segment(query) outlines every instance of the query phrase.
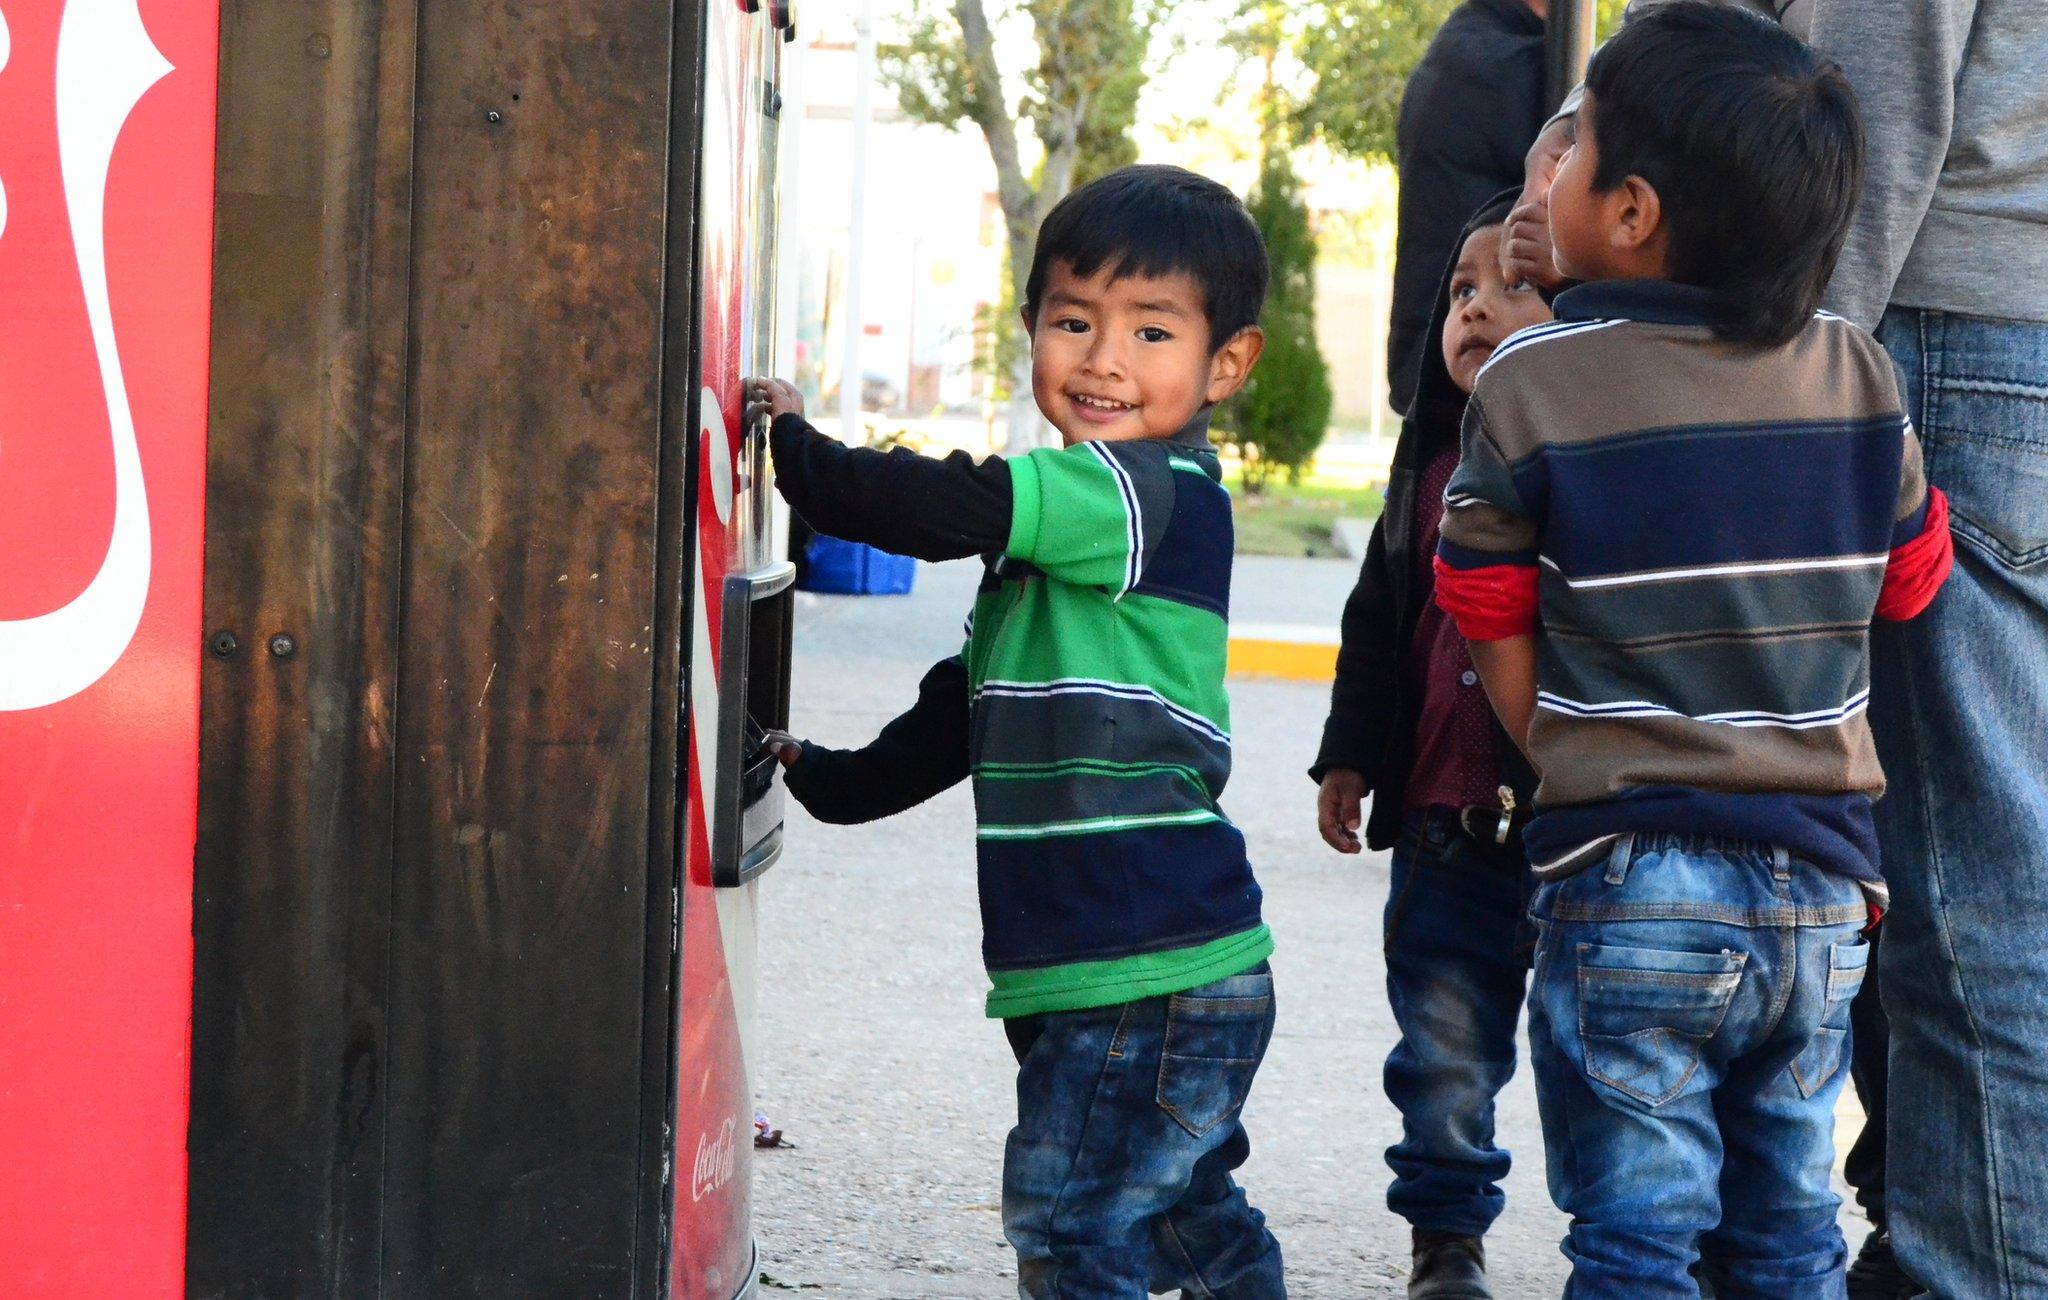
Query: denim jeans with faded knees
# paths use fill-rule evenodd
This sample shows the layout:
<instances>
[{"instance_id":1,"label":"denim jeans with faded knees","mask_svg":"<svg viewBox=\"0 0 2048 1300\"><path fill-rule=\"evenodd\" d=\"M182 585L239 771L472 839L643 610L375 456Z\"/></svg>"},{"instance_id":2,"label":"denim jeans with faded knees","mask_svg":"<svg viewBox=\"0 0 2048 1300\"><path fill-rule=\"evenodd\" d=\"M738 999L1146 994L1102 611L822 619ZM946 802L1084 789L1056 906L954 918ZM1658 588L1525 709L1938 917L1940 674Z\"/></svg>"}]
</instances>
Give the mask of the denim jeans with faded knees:
<instances>
[{"instance_id":1,"label":"denim jeans with faded knees","mask_svg":"<svg viewBox=\"0 0 2048 1300\"><path fill-rule=\"evenodd\" d=\"M1388 998L1401 1037L1385 1062L1385 1093L1403 1116L1403 1138L1386 1153L1394 1175L1387 1206L1419 1229L1483 1236L1502 1211L1505 1199L1499 1184L1510 1168L1510 1154L1495 1144L1494 1099L1514 1074L1516 1033L1526 992L1529 953L1526 913L1532 882L1520 849L1479 842L1457 825L1452 814L1435 812L1412 819L1392 855L1392 880L1383 926Z\"/></svg>"},{"instance_id":2,"label":"denim jeans with faded knees","mask_svg":"<svg viewBox=\"0 0 2048 1300\"><path fill-rule=\"evenodd\" d=\"M1877 810L1884 869L1894 897L1881 954L1883 998L1892 1020L1887 1212L1901 1265L1941 1300L2012 1300L2048 1296L2048 865L2048 326L1893 308L1878 333L1900 369L1931 482L1949 494L1957 563L1929 610L1907 624L1879 626L1873 633L1872 726L1890 787Z\"/></svg>"},{"instance_id":3,"label":"denim jeans with faded knees","mask_svg":"<svg viewBox=\"0 0 2048 1300\"><path fill-rule=\"evenodd\" d=\"M1845 1080L1851 1003L1863 980L1870 948L1860 935L1867 908L1857 883L1768 846L1708 837L1638 834L1622 837L1604 863L1539 887L1531 906L1540 933L1530 1002L1531 1044L1553 1199L1572 1219L1563 1249L1573 1266L1566 1300L1696 1300L1702 1291L1687 1269L1699 1257L1720 1300L1835 1300L1844 1295L1846 1252L1830 1182L1834 1104Z\"/></svg>"},{"instance_id":4,"label":"denim jeans with faded knees","mask_svg":"<svg viewBox=\"0 0 2048 1300\"><path fill-rule=\"evenodd\" d=\"M1280 1247L1232 1177L1251 1149L1239 1116L1274 1029L1275 1005L1271 972L1264 965L1179 994L1083 1011L1052 1013L1005 1022L1019 1061L1017 1122L1005 1151L1003 1199L1004 1233L1019 1255L1019 1294L1029 1300L1122 1300L1175 1289L1196 1300L1267 1300L1285 1295Z\"/></svg>"}]
</instances>

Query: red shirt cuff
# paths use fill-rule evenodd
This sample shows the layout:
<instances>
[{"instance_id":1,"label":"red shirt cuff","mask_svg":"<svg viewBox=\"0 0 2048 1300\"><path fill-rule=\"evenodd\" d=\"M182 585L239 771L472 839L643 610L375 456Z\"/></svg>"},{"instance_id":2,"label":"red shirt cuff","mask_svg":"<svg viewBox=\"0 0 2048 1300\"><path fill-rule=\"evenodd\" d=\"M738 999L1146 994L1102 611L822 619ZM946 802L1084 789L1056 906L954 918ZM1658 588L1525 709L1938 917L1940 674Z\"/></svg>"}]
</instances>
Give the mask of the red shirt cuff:
<instances>
[{"instance_id":1,"label":"red shirt cuff","mask_svg":"<svg viewBox=\"0 0 2048 1300\"><path fill-rule=\"evenodd\" d=\"M1535 566L1505 564L1469 569L1454 569L1440 556L1434 560L1435 602L1449 615L1468 642L1490 642L1535 632L1538 625L1538 572Z\"/></svg>"},{"instance_id":2,"label":"red shirt cuff","mask_svg":"<svg viewBox=\"0 0 2048 1300\"><path fill-rule=\"evenodd\" d=\"M1892 549L1875 611L1876 617L1893 622L1914 618L1929 605L1953 566L1953 548L1947 499L1940 489L1929 486L1925 522L1919 536Z\"/></svg>"}]
</instances>

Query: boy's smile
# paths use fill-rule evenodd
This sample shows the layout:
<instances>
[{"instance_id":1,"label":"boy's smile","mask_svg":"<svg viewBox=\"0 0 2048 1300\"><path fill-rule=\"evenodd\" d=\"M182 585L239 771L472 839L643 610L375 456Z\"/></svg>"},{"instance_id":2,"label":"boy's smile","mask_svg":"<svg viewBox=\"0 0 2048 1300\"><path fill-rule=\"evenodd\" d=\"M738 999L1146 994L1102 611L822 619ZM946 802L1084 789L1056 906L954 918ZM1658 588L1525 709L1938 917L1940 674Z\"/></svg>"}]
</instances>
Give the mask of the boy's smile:
<instances>
[{"instance_id":1,"label":"boy's smile","mask_svg":"<svg viewBox=\"0 0 2048 1300\"><path fill-rule=\"evenodd\" d=\"M1033 391L1038 407L1067 443L1170 438L1187 425L1200 410L1235 393L1256 358L1264 338L1255 327L1243 331L1211 355L1206 304L1199 284L1188 275L1114 277L1112 265L1082 279L1068 263L1054 261L1049 268L1035 323L1027 318L1033 349Z\"/></svg>"}]
</instances>

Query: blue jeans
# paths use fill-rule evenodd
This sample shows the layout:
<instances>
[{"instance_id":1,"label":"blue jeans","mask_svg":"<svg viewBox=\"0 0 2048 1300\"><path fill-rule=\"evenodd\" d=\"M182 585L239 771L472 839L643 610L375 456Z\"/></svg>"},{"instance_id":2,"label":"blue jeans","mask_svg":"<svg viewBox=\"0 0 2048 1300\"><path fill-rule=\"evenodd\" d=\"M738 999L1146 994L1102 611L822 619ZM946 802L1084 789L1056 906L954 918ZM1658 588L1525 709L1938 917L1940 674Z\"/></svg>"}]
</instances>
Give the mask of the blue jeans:
<instances>
[{"instance_id":1,"label":"blue jeans","mask_svg":"<svg viewBox=\"0 0 2048 1300\"><path fill-rule=\"evenodd\" d=\"M1858 885L1771 847L1703 837L1637 834L1623 837L1604 863L1539 888L1531 906L1540 931L1530 1006L1531 1044L1553 1199L1572 1219L1563 1249L1573 1265L1566 1300L1697 1300L1701 1290L1687 1269L1698 1257L1722 1300L1835 1300L1844 1295L1846 1252L1830 1182L1834 1104L1846 1078L1851 1001L1863 981L1870 948L1859 935L1867 911Z\"/></svg>"},{"instance_id":2,"label":"blue jeans","mask_svg":"<svg viewBox=\"0 0 2048 1300\"><path fill-rule=\"evenodd\" d=\"M1527 982L1526 908L1532 883L1520 852L1477 842L1445 815L1414 819L1393 852L1392 881L1383 923L1388 997L1401 1037L1386 1060L1385 1093L1403 1115L1403 1139L1386 1153L1394 1175L1387 1206L1419 1229L1482 1236L1505 1206L1499 1183L1509 1172L1510 1155L1494 1143L1494 1099L1515 1071L1517 1029Z\"/></svg>"},{"instance_id":3,"label":"blue jeans","mask_svg":"<svg viewBox=\"0 0 2048 1300\"><path fill-rule=\"evenodd\" d=\"M1897 1253L1906 1270L1942 1300L2010 1300L2048 1295L2048 872L2048 326L1893 309L1878 334L1899 366L1931 480L1950 496L1956 568L1928 611L1908 624L1878 626L1873 636L1872 726L1891 790L1877 808L1885 874L1894 894L1881 958L1883 999L1891 1018L1888 1214Z\"/></svg>"},{"instance_id":4,"label":"blue jeans","mask_svg":"<svg viewBox=\"0 0 2048 1300\"><path fill-rule=\"evenodd\" d=\"M1240 1112L1272 1034L1275 1012L1272 976L1263 962L1254 970L1178 994L1089 1010L1043 1014L1005 1022L1019 1061L1017 1123L1005 1152L1003 1202L1004 1233L1019 1255L1019 1293L1028 1300L1121 1300L1176 1288L1197 1300L1267 1300L1285 1295L1280 1247L1230 1175L1250 1154Z\"/></svg>"}]
</instances>

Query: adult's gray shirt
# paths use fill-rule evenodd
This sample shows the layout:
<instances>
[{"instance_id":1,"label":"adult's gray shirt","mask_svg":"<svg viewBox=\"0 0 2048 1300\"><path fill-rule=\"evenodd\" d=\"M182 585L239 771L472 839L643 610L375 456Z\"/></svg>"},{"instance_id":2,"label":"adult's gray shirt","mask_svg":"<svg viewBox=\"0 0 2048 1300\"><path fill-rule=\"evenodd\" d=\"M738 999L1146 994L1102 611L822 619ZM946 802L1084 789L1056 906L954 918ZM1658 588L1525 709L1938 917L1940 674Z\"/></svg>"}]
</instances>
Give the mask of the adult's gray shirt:
<instances>
[{"instance_id":1,"label":"adult's gray shirt","mask_svg":"<svg viewBox=\"0 0 2048 1300\"><path fill-rule=\"evenodd\" d=\"M1888 304L2005 319L2048 322L2048 0L1724 0L1777 19L1841 66L1857 94L1867 129L1866 186L1826 300L1831 309L1873 328ZM1631 0L1630 17L1667 0Z\"/></svg>"}]
</instances>

